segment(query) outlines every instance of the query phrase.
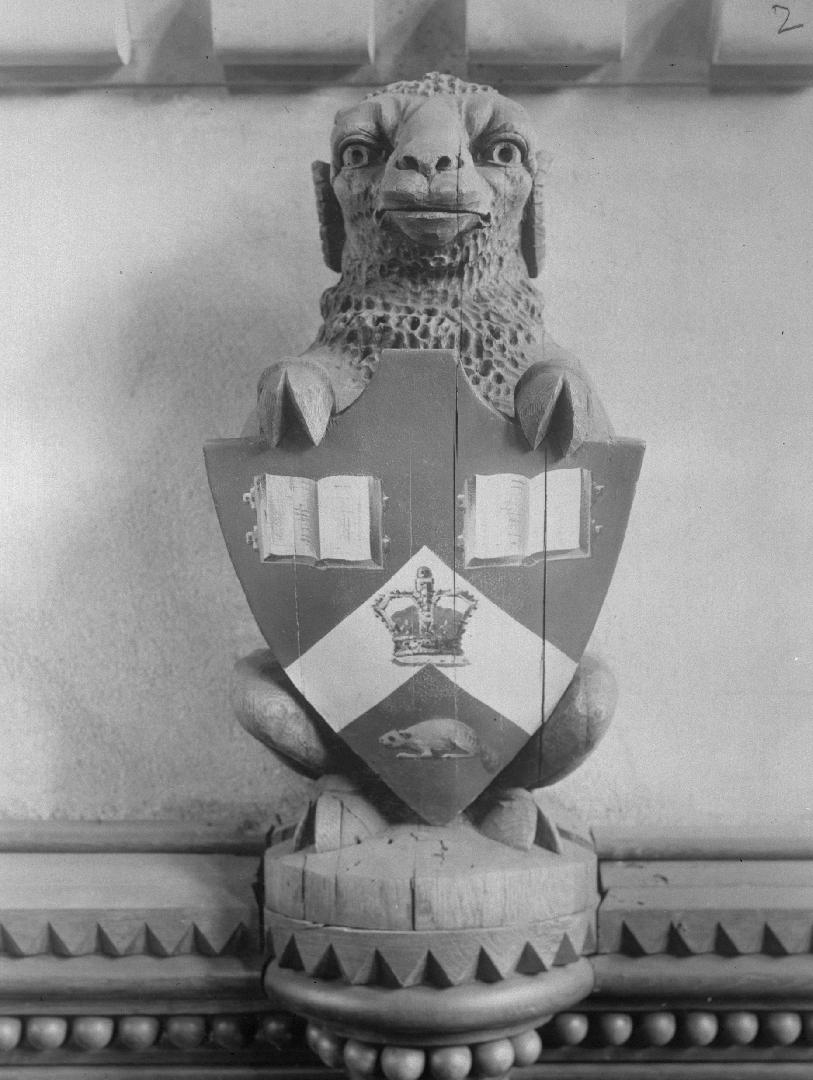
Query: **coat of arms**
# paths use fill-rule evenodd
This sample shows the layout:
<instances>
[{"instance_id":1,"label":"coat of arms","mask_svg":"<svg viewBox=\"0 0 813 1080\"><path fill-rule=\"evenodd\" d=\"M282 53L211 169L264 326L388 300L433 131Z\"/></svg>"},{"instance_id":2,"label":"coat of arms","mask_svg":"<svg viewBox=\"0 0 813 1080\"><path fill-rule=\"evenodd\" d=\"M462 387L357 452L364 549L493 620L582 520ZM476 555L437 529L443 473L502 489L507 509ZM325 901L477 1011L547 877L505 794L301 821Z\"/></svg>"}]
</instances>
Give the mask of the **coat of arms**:
<instances>
[{"instance_id":1,"label":"coat of arms","mask_svg":"<svg viewBox=\"0 0 813 1080\"><path fill-rule=\"evenodd\" d=\"M376 378L361 398L332 424L320 446L284 442L271 450L248 440L227 440L207 446L207 463L221 523L234 564L259 625L291 681L323 719L404 802L430 823L444 824L466 807L540 728L570 682L598 615L619 553L642 454L642 444L627 440L587 444L564 461L550 462L543 450L531 450L519 430L476 400L451 353L385 351Z\"/></svg>"}]
</instances>

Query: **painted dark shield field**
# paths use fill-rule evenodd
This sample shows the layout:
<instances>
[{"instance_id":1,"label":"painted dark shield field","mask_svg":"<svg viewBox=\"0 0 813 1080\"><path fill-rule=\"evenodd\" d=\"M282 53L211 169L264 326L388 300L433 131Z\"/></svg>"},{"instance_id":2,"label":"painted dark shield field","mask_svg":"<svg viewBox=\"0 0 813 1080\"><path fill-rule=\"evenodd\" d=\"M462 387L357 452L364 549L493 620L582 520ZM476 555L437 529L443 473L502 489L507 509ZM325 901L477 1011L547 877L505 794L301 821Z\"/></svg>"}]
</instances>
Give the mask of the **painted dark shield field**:
<instances>
[{"instance_id":1,"label":"painted dark shield field","mask_svg":"<svg viewBox=\"0 0 813 1080\"><path fill-rule=\"evenodd\" d=\"M603 604L624 536L644 447L632 439L584 445L578 453L546 470L545 451L530 451L519 428L480 403L450 351L385 351L375 377L356 403L332 422L320 447L296 437L271 450L247 439L212 441L205 451L210 484L229 553L259 627L295 686L331 727L400 798L431 824L444 824L472 802L546 720L572 678ZM263 477L284 492L287 477L299 477L299 492L321 479L315 503L297 507L297 528L305 527L311 545L303 555L301 534L288 548L272 502L262 506ZM265 544L254 529L265 512ZM349 502L343 493L348 484L356 489ZM360 522L362 537L351 535Z\"/></svg>"}]
</instances>

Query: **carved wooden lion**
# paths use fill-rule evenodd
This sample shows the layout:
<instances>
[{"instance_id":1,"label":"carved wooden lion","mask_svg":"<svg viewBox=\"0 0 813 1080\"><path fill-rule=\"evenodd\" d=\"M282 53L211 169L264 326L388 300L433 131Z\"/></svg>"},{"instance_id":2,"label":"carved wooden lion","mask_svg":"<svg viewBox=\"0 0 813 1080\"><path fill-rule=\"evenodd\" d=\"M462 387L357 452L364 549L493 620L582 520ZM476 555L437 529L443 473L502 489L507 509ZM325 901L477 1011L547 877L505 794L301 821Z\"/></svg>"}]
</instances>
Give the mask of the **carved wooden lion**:
<instances>
[{"instance_id":1,"label":"carved wooden lion","mask_svg":"<svg viewBox=\"0 0 813 1080\"><path fill-rule=\"evenodd\" d=\"M342 276L321 298L323 323L315 343L300 357L282 357L266 369L259 382L255 427L272 444L278 443L290 422L301 424L316 444L322 439L331 415L350 406L375 374L382 348L454 349L473 388L486 405L519 422L532 448L544 442L555 457L567 455L587 439L607 438L610 424L579 362L553 344L544 331L541 296L530 280L538 274L542 255L541 160L525 110L491 88L432 73L419 81L394 83L337 114L331 140L332 162L313 165L325 261Z\"/></svg>"}]
</instances>

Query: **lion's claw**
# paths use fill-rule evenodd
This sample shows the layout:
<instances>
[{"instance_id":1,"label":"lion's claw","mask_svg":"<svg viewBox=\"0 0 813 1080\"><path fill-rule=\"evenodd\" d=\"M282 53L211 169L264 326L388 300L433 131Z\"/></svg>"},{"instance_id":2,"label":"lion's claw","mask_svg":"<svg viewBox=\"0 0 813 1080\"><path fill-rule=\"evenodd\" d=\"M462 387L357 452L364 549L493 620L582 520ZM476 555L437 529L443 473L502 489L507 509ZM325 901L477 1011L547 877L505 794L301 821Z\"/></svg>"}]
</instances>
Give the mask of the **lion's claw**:
<instances>
[{"instance_id":1,"label":"lion's claw","mask_svg":"<svg viewBox=\"0 0 813 1080\"><path fill-rule=\"evenodd\" d=\"M290 429L298 427L302 429L316 446L323 438L335 404L334 392L329 377L318 364L300 359L282 360L268 367L261 376L258 387L258 403L257 408L260 433L269 445L276 446Z\"/></svg>"},{"instance_id":2,"label":"lion's claw","mask_svg":"<svg viewBox=\"0 0 813 1080\"><path fill-rule=\"evenodd\" d=\"M544 442L555 458L564 458L575 452L590 435L593 410L589 385L579 374L555 364L536 363L522 375L515 388L515 413L530 446L535 450Z\"/></svg>"}]
</instances>

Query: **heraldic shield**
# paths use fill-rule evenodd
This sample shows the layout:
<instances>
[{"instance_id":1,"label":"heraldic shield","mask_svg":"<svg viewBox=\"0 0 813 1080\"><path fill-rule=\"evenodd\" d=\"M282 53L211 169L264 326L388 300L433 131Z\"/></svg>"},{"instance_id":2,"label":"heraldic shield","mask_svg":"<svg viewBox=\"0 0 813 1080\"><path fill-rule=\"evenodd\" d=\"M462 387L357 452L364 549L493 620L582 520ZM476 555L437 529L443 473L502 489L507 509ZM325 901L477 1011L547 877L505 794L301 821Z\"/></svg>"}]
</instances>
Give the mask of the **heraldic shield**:
<instances>
[{"instance_id":1,"label":"heraldic shield","mask_svg":"<svg viewBox=\"0 0 813 1080\"><path fill-rule=\"evenodd\" d=\"M410 807L431 824L444 824L469 805L545 722L571 680L602 606L623 540L643 453L643 443L625 439L586 444L568 459L549 465L544 448L531 451L519 427L478 401L452 352L386 350L369 386L351 407L334 419L319 447L293 436L272 450L246 438L208 443L205 459L220 523L230 555L258 625L292 683L329 726Z\"/></svg>"}]
</instances>

